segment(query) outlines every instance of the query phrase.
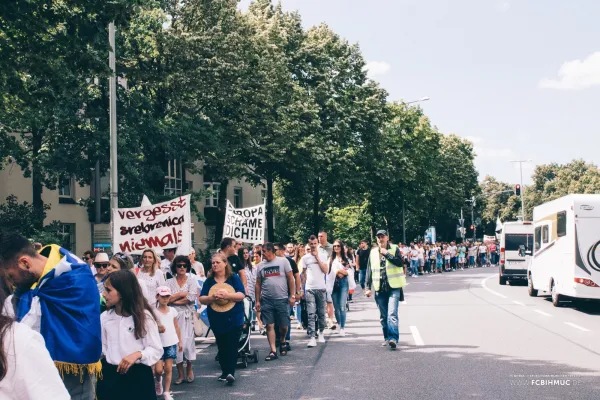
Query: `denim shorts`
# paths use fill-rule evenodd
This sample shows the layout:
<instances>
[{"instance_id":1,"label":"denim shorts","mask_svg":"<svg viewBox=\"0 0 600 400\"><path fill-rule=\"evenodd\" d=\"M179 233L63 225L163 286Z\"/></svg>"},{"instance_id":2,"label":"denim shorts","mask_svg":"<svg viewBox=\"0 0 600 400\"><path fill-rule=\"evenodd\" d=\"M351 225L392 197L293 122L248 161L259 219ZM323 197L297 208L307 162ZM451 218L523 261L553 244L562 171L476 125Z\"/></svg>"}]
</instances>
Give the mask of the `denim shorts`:
<instances>
[{"instance_id":1,"label":"denim shorts","mask_svg":"<svg viewBox=\"0 0 600 400\"><path fill-rule=\"evenodd\" d=\"M176 344L171 346L165 347L163 347L163 355L161 359L162 361L169 359L176 359L177 357L177 349L178 345Z\"/></svg>"},{"instance_id":2,"label":"denim shorts","mask_svg":"<svg viewBox=\"0 0 600 400\"><path fill-rule=\"evenodd\" d=\"M267 299L263 298L261 301L261 310L260 308L262 322L266 325L276 324L279 326L287 326L289 322L290 318L290 314L289 310L288 299Z\"/></svg>"}]
</instances>

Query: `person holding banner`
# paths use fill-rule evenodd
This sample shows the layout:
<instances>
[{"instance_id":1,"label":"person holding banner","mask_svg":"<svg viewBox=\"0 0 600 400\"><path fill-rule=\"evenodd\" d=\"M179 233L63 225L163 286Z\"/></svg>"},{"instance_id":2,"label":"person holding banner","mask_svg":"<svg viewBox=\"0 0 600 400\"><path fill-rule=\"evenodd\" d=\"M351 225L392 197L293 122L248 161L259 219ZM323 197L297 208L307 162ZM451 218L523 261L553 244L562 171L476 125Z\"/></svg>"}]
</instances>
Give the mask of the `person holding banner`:
<instances>
[{"instance_id":1,"label":"person holding banner","mask_svg":"<svg viewBox=\"0 0 600 400\"><path fill-rule=\"evenodd\" d=\"M142 268L136 272L137 278L147 289L145 297L149 304L155 304L155 299L154 295L158 287L165 286L166 282L163 274L160 268L160 259L153 249L147 249L143 251L141 258L142 264Z\"/></svg>"}]
</instances>

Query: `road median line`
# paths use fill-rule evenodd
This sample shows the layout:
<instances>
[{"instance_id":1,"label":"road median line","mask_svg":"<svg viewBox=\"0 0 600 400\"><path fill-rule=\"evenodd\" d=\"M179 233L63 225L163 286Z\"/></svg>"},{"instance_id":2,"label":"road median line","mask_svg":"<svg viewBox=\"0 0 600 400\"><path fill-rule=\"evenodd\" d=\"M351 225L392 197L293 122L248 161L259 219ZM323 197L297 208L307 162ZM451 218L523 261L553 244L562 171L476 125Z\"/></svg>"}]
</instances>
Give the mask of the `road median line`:
<instances>
[{"instance_id":1,"label":"road median line","mask_svg":"<svg viewBox=\"0 0 600 400\"><path fill-rule=\"evenodd\" d=\"M506 299L508 297L506 296L490 289L486 286L486 281L491 278L495 277L495 275L493 275L491 276L486 278L481 281L481 284L484 289L489 292L501 298L502 298Z\"/></svg>"},{"instance_id":2,"label":"road median line","mask_svg":"<svg viewBox=\"0 0 600 400\"><path fill-rule=\"evenodd\" d=\"M580 330L584 332L590 332L590 330L586 328L582 327L570 322L564 322L565 324L570 326L576 329Z\"/></svg>"},{"instance_id":3,"label":"road median line","mask_svg":"<svg viewBox=\"0 0 600 400\"><path fill-rule=\"evenodd\" d=\"M414 341L417 346L423 346L424 344L423 340L417 327L415 326L410 326L410 330L412 334Z\"/></svg>"}]
</instances>

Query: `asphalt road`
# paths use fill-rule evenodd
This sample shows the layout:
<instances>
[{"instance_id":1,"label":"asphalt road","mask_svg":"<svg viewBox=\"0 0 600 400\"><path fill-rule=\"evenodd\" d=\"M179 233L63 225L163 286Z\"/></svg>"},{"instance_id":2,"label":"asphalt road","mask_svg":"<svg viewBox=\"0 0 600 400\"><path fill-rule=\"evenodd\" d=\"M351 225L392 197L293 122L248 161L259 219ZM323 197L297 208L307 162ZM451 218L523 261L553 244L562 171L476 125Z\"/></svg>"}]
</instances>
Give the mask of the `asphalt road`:
<instances>
[{"instance_id":1,"label":"asphalt road","mask_svg":"<svg viewBox=\"0 0 600 400\"><path fill-rule=\"evenodd\" d=\"M499 286L496 268L484 268L409 279L405 292L406 302L400 306L400 348L395 352L380 346L382 339L377 308L373 300L359 294L348 315L347 336L329 335L327 343L313 349L306 348L306 332L294 330L292 349L288 356L272 362L263 361L267 353L266 338L255 335L251 344L260 352L260 363L238 370L236 386L228 387L215 380L220 371L214 359L216 347L211 341L198 343L199 355L194 367L197 379L193 384L184 384L173 388L175 399L244 399L417 399L600 399L600 311L597 305L555 308L546 297L530 298L524 285Z\"/></svg>"}]
</instances>

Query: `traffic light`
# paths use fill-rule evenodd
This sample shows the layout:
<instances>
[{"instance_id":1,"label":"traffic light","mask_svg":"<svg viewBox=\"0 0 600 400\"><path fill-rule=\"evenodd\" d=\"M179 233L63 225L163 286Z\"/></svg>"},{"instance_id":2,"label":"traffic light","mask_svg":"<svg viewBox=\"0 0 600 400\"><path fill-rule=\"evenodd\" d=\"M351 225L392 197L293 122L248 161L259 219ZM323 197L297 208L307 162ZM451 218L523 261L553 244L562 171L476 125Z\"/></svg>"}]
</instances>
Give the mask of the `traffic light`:
<instances>
[{"instance_id":1,"label":"traffic light","mask_svg":"<svg viewBox=\"0 0 600 400\"><path fill-rule=\"evenodd\" d=\"M515 187L515 194L516 196L520 196L521 192L521 187L518 183Z\"/></svg>"}]
</instances>

